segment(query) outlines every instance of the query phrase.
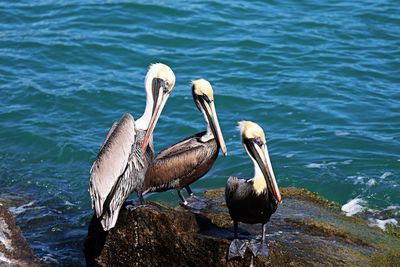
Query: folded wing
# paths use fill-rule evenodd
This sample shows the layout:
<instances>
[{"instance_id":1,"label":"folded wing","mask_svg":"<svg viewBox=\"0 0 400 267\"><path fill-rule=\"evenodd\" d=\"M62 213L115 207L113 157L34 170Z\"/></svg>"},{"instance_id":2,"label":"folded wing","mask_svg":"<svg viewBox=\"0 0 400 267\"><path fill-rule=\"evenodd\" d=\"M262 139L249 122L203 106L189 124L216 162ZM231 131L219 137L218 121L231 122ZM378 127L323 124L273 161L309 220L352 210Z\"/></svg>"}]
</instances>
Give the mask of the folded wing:
<instances>
[{"instance_id":1,"label":"folded wing","mask_svg":"<svg viewBox=\"0 0 400 267\"><path fill-rule=\"evenodd\" d=\"M134 118L129 114L124 114L119 122L113 124L90 171L91 176L89 190L92 201L92 207L95 208L97 217L100 217L103 213L104 203L108 196L112 191L120 176L124 174L135 142L136 132Z\"/></svg>"},{"instance_id":2,"label":"folded wing","mask_svg":"<svg viewBox=\"0 0 400 267\"><path fill-rule=\"evenodd\" d=\"M176 188L178 181L184 179L197 171L198 167L202 165L205 160L207 160L207 152L202 148L202 144L196 141L192 136L162 151L152 163L146 173L145 184L145 188L151 191L164 188L166 189L171 188Z\"/></svg>"}]
</instances>

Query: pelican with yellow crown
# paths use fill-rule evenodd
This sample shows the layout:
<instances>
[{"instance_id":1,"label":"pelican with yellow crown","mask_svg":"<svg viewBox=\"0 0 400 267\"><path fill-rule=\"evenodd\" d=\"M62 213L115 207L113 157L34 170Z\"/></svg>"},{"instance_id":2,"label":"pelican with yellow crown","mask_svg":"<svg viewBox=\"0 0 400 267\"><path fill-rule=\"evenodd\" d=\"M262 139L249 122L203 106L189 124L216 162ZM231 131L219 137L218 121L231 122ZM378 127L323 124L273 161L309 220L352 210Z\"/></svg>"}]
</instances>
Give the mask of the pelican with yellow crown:
<instances>
[{"instance_id":1,"label":"pelican with yellow crown","mask_svg":"<svg viewBox=\"0 0 400 267\"><path fill-rule=\"evenodd\" d=\"M90 171L90 181L89 190L92 202L92 208L94 208L97 217L101 222L103 229L107 231L114 227L118 218L119 212L123 204L130 194L135 191L138 195L140 202L143 204L144 177L147 169L154 156L154 151L152 143L152 137L155 126L166 102L175 84L175 75L169 66L158 63L150 66L145 79L146 101L146 107L143 115L135 122L133 118L130 114L124 114L121 119L113 124L106 137L94 162Z\"/></svg>"},{"instance_id":2,"label":"pelican with yellow crown","mask_svg":"<svg viewBox=\"0 0 400 267\"><path fill-rule=\"evenodd\" d=\"M245 150L252 161L254 165L254 177L250 179L242 179L232 176L228 179L225 190L225 198L230 215L234 223L234 232L235 238L231 244L229 250L228 258L243 257L248 244L254 255L268 255L268 249L265 240L266 223L270 220L271 215L275 212L281 200L281 196L272 167L267 148L266 139L263 130L258 124L248 121L240 121L239 125L241 136L241 140ZM238 222L249 224L262 224L262 234L260 243L254 242L250 242L238 240Z\"/></svg>"},{"instance_id":3,"label":"pelican with yellow crown","mask_svg":"<svg viewBox=\"0 0 400 267\"><path fill-rule=\"evenodd\" d=\"M192 81L192 93L194 101L198 108L203 114L207 127L206 131L198 133L183 140L161 151L148 168L145 178L145 193L154 192L160 192L172 189L176 189L183 205L192 208L199 209L204 206L204 202L198 201L200 198L194 196L189 186L194 182L202 177L210 170L218 156L220 148L225 156L227 151L221 130L219 124L215 108L213 90L211 84L207 81L203 79ZM191 197L186 200L181 191L184 187Z\"/></svg>"}]
</instances>

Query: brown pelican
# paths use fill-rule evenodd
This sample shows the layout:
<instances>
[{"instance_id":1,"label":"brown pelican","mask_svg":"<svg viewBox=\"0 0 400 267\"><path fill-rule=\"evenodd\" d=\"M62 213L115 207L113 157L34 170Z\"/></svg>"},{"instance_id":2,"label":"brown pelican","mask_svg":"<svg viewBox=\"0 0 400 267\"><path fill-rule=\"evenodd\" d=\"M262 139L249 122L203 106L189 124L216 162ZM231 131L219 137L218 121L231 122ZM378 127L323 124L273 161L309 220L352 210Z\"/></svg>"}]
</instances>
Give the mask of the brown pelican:
<instances>
[{"instance_id":1,"label":"brown pelican","mask_svg":"<svg viewBox=\"0 0 400 267\"><path fill-rule=\"evenodd\" d=\"M195 134L171 146L159 153L148 169L145 178L145 193L152 192L160 192L172 189L177 189L178 194L184 205L194 208L199 208L200 203L196 203L195 198L190 206L188 202L184 197L181 191L184 187L191 197L193 194L189 185L197 180L207 173L211 168L217 157L220 147L225 156L227 153L225 144L219 124L214 104L213 90L211 84L207 81L203 79L192 81L192 92L193 98L199 110L203 113L205 121L207 125L207 131Z\"/></svg>"},{"instance_id":2,"label":"brown pelican","mask_svg":"<svg viewBox=\"0 0 400 267\"><path fill-rule=\"evenodd\" d=\"M133 191L137 192L141 205L143 202L143 182L146 170L153 157L154 153L152 146L152 134L159 117L175 83L175 77L173 71L166 65L160 63L151 65L145 79L146 101L146 107L143 115L135 122L133 118L130 114L124 114L119 122L115 122L110 129L104 142L90 171L91 174L89 190L92 201L92 208L95 208L96 216L100 219L104 230L107 231L114 227L117 220L120 209L124 202Z\"/></svg>"},{"instance_id":3,"label":"brown pelican","mask_svg":"<svg viewBox=\"0 0 400 267\"><path fill-rule=\"evenodd\" d=\"M228 257L229 259L238 256L243 256L245 252L247 243L239 242L237 232L238 222L253 224L262 223L262 232L261 243L257 245L255 242L251 242L249 246L255 256L260 255L268 255L267 245L265 243L265 226L272 214L276 211L278 204L281 200L280 192L277 184L268 153L266 141L264 133L262 129L258 124L248 121L243 121L239 123L242 143L247 153L253 162L254 166L255 174L252 179L242 179L232 176L227 181L225 192L225 197L229 212L234 224L235 239L231 244Z\"/></svg>"}]
</instances>

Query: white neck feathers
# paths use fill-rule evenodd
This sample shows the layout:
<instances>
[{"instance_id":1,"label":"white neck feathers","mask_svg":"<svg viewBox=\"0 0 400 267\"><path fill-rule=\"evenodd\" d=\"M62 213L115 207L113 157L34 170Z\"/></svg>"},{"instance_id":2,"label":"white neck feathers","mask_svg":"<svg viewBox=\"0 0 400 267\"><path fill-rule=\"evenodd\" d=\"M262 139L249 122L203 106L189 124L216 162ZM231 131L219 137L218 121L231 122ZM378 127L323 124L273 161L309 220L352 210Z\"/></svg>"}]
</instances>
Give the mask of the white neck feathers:
<instances>
[{"instance_id":1,"label":"white neck feathers","mask_svg":"<svg viewBox=\"0 0 400 267\"><path fill-rule=\"evenodd\" d=\"M264 175L261 170L259 166L255 160L253 158L252 160L254 165L254 169L253 186L256 193L256 194L260 194L264 192L267 187L266 181L265 180Z\"/></svg>"},{"instance_id":2,"label":"white neck feathers","mask_svg":"<svg viewBox=\"0 0 400 267\"><path fill-rule=\"evenodd\" d=\"M145 85L146 99L146 105L145 110L143 114L136 122L136 127L139 129L143 130L147 130L148 127L151 119L153 109L154 101L152 93L152 85L153 79L156 75L156 69L152 66L149 70L146 76L144 84Z\"/></svg>"}]
</instances>

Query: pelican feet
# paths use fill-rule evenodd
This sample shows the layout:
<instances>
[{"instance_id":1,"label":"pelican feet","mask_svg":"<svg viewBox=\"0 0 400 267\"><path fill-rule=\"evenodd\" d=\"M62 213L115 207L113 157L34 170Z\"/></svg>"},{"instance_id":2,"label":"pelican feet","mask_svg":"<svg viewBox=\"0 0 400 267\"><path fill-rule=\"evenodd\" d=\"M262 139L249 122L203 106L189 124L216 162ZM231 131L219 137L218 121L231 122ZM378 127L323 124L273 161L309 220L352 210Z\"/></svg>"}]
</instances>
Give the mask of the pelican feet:
<instances>
[{"instance_id":1,"label":"pelican feet","mask_svg":"<svg viewBox=\"0 0 400 267\"><path fill-rule=\"evenodd\" d=\"M244 240L234 239L231 243L229 247L228 256L228 261L234 258L238 257L243 258L245 254L247 248L249 248L251 252L255 257L259 256L263 256L267 257L269 254L268 246L265 242L258 240Z\"/></svg>"},{"instance_id":2,"label":"pelican feet","mask_svg":"<svg viewBox=\"0 0 400 267\"><path fill-rule=\"evenodd\" d=\"M268 247L267 243L262 240L251 240L248 245L249 248L254 256L263 256L268 257L269 253Z\"/></svg>"},{"instance_id":3,"label":"pelican feet","mask_svg":"<svg viewBox=\"0 0 400 267\"><path fill-rule=\"evenodd\" d=\"M243 258L249 243L249 241L248 240L244 240L234 239L231 243L229 247L228 256L228 261L234 258L238 257Z\"/></svg>"},{"instance_id":4,"label":"pelican feet","mask_svg":"<svg viewBox=\"0 0 400 267\"><path fill-rule=\"evenodd\" d=\"M189 208L195 210L201 210L205 208L210 204L211 200L206 198L193 195L191 195L191 196L187 198L185 202L181 203L182 206L186 208Z\"/></svg>"},{"instance_id":5,"label":"pelican feet","mask_svg":"<svg viewBox=\"0 0 400 267\"><path fill-rule=\"evenodd\" d=\"M130 200L128 200L124 202L125 209L129 210L127 211L132 211L138 208L139 207L146 205L146 203L140 203L140 201Z\"/></svg>"}]
</instances>

